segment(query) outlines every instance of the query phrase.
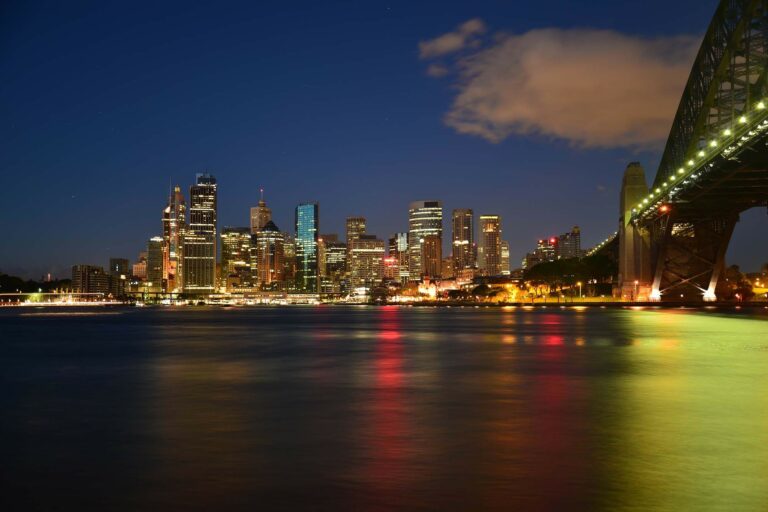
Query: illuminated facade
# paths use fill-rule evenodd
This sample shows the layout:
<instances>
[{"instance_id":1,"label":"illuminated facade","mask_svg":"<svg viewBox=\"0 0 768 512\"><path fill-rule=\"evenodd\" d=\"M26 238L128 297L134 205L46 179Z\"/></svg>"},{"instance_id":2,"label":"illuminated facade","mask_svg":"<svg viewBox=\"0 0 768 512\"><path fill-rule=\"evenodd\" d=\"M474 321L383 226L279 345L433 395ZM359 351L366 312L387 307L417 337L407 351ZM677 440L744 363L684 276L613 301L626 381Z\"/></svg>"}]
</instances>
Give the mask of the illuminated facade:
<instances>
[{"instance_id":1,"label":"illuminated facade","mask_svg":"<svg viewBox=\"0 0 768 512\"><path fill-rule=\"evenodd\" d=\"M186 202L179 186L175 186L169 197L168 203L163 211L163 278L165 282L165 291L173 292L183 289L183 244L187 226L186 217Z\"/></svg>"},{"instance_id":2,"label":"illuminated facade","mask_svg":"<svg viewBox=\"0 0 768 512\"><path fill-rule=\"evenodd\" d=\"M338 241L338 235L322 235L323 243L324 265L323 276L321 280L321 293L328 294L340 294L346 292L347 244L344 242Z\"/></svg>"},{"instance_id":3,"label":"illuminated facade","mask_svg":"<svg viewBox=\"0 0 768 512\"><path fill-rule=\"evenodd\" d=\"M429 234L423 237L421 245L421 260L422 264L421 273L422 277L436 278L440 278L442 273L442 240L440 236L433 234Z\"/></svg>"},{"instance_id":4,"label":"illuminated facade","mask_svg":"<svg viewBox=\"0 0 768 512\"><path fill-rule=\"evenodd\" d=\"M285 282L285 237L284 233L280 232L276 225L270 220L264 225L256 236L256 269L258 273L258 284L261 289L266 291L275 290L283 290Z\"/></svg>"},{"instance_id":5,"label":"illuminated facade","mask_svg":"<svg viewBox=\"0 0 768 512\"><path fill-rule=\"evenodd\" d=\"M295 227L296 237L295 241L296 249L296 292L300 293L313 294L319 293L318 251L319 215L319 208L317 203L304 203L296 206Z\"/></svg>"},{"instance_id":6,"label":"illuminated facade","mask_svg":"<svg viewBox=\"0 0 768 512\"><path fill-rule=\"evenodd\" d=\"M72 288L75 293L102 293L106 296L110 291L110 280L109 276L102 267L90 265L74 265L72 268Z\"/></svg>"},{"instance_id":7,"label":"illuminated facade","mask_svg":"<svg viewBox=\"0 0 768 512\"><path fill-rule=\"evenodd\" d=\"M422 244L424 239L428 236L432 235L437 236L442 242L442 224L443 216L442 203L439 201L417 201L410 204L409 213L409 231L408 235L409 251L409 280L413 281L417 281L421 279L424 266L422 260Z\"/></svg>"},{"instance_id":8,"label":"illuminated facade","mask_svg":"<svg viewBox=\"0 0 768 512\"><path fill-rule=\"evenodd\" d=\"M261 196L257 206L250 209L250 230L251 234L257 234L268 222L272 220L272 214L271 209L267 207L263 197L263 189L260 189Z\"/></svg>"},{"instance_id":9,"label":"illuminated facade","mask_svg":"<svg viewBox=\"0 0 768 512\"><path fill-rule=\"evenodd\" d=\"M254 285L255 276L252 246L252 236L249 228L241 227L224 227L221 232L221 264L220 287L230 292L235 288L248 288Z\"/></svg>"},{"instance_id":10,"label":"illuminated facade","mask_svg":"<svg viewBox=\"0 0 768 512\"><path fill-rule=\"evenodd\" d=\"M385 241L377 239L375 235L360 234L349 242L349 259L348 263L350 288L357 288L363 287L370 288L376 285L383 279L384 275Z\"/></svg>"},{"instance_id":11,"label":"illuminated facade","mask_svg":"<svg viewBox=\"0 0 768 512\"><path fill-rule=\"evenodd\" d=\"M510 249L508 241L501 241L501 265L500 274L507 276L511 274L510 259Z\"/></svg>"},{"instance_id":12,"label":"illuminated facade","mask_svg":"<svg viewBox=\"0 0 768 512\"><path fill-rule=\"evenodd\" d=\"M476 263L475 258L474 219L473 210L469 209L454 209L452 213L452 248L453 270L460 270L474 267Z\"/></svg>"},{"instance_id":13,"label":"illuminated facade","mask_svg":"<svg viewBox=\"0 0 768 512\"><path fill-rule=\"evenodd\" d=\"M582 258L580 229L578 226L574 226L570 232L562 234L558 237L557 252L557 259L563 259Z\"/></svg>"},{"instance_id":14,"label":"illuminated facade","mask_svg":"<svg viewBox=\"0 0 768 512\"><path fill-rule=\"evenodd\" d=\"M397 278L392 278L404 284L408 282L409 272L409 268L408 233L395 233L394 236L389 239L389 258L396 258L396 263L398 270L398 274Z\"/></svg>"},{"instance_id":15,"label":"illuminated facade","mask_svg":"<svg viewBox=\"0 0 768 512\"><path fill-rule=\"evenodd\" d=\"M481 273L488 276L495 276L500 275L501 271L501 217L498 215L481 215L479 218L479 234L480 238L478 246L478 267Z\"/></svg>"},{"instance_id":16,"label":"illuminated facade","mask_svg":"<svg viewBox=\"0 0 768 512\"><path fill-rule=\"evenodd\" d=\"M147 246L147 283L146 281L147 290L153 292L160 292L164 291L165 287L163 276L163 269L164 253L163 255L164 237L157 236L150 239Z\"/></svg>"},{"instance_id":17,"label":"illuminated facade","mask_svg":"<svg viewBox=\"0 0 768 512\"><path fill-rule=\"evenodd\" d=\"M198 174L196 178L196 184L190 188L190 220L189 227L184 238L183 259L183 289L186 294L210 294L215 291L216 283L217 227L217 187L215 177L209 174Z\"/></svg>"}]
</instances>

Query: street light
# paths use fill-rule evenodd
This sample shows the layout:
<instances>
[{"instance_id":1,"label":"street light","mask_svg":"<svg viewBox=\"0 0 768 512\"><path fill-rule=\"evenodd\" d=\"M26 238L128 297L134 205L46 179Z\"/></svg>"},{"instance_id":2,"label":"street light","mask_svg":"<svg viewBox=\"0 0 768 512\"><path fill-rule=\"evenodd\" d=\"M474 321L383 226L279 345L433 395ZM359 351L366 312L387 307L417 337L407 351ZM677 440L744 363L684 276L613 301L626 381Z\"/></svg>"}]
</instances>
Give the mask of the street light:
<instances>
[{"instance_id":1,"label":"street light","mask_svg":"<svg viewBox=\"0 0 768 512\"><path fill-rule=\"evenodd\" d=\"M579 288L579 298L582 298L582 283L580 280L577 284Z\"/></svg>"},{"instance_id":2,"label":"street light","mask_svg":"<svg viewBox=\"0 0 768 512\"><path fill-rule=\"evenodd\" d=\"M634 287L633 301L635 301L637 300L638 292L639 280L635 280L634 283L635 289Z\"/></svg>"}]
</instances>

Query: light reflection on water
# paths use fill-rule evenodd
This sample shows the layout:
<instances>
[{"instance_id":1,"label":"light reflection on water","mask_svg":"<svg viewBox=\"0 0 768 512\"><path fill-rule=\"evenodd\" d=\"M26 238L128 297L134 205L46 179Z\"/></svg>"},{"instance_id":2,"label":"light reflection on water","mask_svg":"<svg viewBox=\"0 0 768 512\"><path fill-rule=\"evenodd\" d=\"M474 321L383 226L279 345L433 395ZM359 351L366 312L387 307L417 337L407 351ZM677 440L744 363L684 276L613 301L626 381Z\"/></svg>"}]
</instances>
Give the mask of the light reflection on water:
<instances>
[{"instance_id":1,"label":"light reflection on water","mask_svg":"<svg viewBox=\"0 0 768 512\"><path fill-rule=\"evenodd\" d=\"M0 369L2 377L3 494L28 510L76 504L82 509L339 509L702 510L762 510L768 502L768 371L768 325L766 311L721 315L688 310L404 308L145 309L95 317L21 317L18 313L1 311Z\"/></svg>"}]
</instances>

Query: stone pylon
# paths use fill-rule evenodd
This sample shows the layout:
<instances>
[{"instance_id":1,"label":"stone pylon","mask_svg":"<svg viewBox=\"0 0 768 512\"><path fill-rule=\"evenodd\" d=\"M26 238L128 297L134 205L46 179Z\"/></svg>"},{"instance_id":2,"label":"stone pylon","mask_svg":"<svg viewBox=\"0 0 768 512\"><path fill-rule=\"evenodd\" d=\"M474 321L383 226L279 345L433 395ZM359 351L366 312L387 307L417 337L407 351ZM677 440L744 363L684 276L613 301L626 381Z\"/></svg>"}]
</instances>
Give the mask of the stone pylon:
<instances>
[{"instance_id":1,"label":"stone pylon","mask_svg":"<svg viewBox=\"0 0 768 512\"><path fill-rule=\"evenodd\" d=\"M652 278L650 254L650 234L647 229L634 225L631 221L631 210L648 195L649 191L646 181L644 170L638 162L632 162L627 167L624 173L620 197L619 244L619 288L622 300L648 300L652 282Z\"/></svg>"}]
</instances>

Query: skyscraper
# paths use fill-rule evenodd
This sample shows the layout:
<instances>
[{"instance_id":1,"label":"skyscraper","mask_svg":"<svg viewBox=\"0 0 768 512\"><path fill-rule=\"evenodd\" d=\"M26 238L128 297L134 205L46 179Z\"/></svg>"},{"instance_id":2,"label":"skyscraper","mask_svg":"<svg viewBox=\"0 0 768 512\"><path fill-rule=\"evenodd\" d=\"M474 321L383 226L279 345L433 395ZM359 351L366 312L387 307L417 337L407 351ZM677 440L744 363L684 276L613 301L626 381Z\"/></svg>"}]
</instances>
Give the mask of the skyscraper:
<instances>
[{"instance_id":1,"label":"skyscraper","mask_svg":"<svg viewBox=\"0 0 768 512\"><path fill-rule=\"evenodd\" d=\"M183 244L187 226L186 217L186 202L178 184L170 194L168 203L163 211L163 275L166 291L172 292L182 289L183 265Z\"/></svg>"},{"instance_id":2,"label":"skyscraper","mask_svg":"<svg viewBox=\"0 0 768 512\"><path fill-rule=\"evenodd\" d=\"M183 289L185 293L196 294L209 294L215 291L216 282L217 228L217 187L215 177L209 174L196 174L196 184L190 188L190 223L184 241L183 255L184 269Z\"/></svg>"},{"instance_id":3,"label":"skyscraper","mask_svg":"<svg viewBox=\"0 0 768 512\"><path fill-rule=\"evenodd\" d=\"M370 288L378 284L383 278L385 250L385 241L378 239L373 235L361 234L351 240L349 244L349 253L350 261L348 262L350 286L353 288L365 287Z\"/></svg>"},{"instance_id":4,"label":"skyscraper","mask_svg":"<svg viewBox=\"0 0 768 512\"><path fill-rule=\"evenodd\" d=\"M347 265L347 270L348 275L351 271L350 266L352 262L351 249L351 244L362 235L366 233L366 219L363 217L347 217L346 222L346 233L347 255L346 261Z\"/></svg>"},{"instance_id":5,"label":"skyscraper","mask_svg":"<svg viewBox=\"0 0 768 512\"><path fill-rule=\"evenodd\" d=\"M148 242L147 249L147 286L149 291L156 292L160 292L164 290L163 267L163 252L164 238L160 236L156 236L151 238Z\"/></svg>"},{"instance_id":6,"label":"skyscraper","mask_svg":"<svg viewBox=\"0 0 768 512\"><path fill-rule=\"evenodd\" d=\"M317 203L303 203L296 207L295 227L296 231L296 292L314 294L319 293L318 264L318 257L319 209Z\"/></svg>"},{"instance_id":7,"label":"skyscraper","mask_svg":"<svg viewBox=\"0 0 768 512\"><path fill-rule=\"evenodd\" d=\"M283 288L285 279L284 278L285 267L284 252L284 234L280 232L276 225L270 220L263 226L256 236L256 266L258 273L258 279L259 287L263 290L279 290Z\"/></svg>"},{"instance_id":8,"label":"skyscraper","mask_svg":"<svg viewBox=\"0 0 768 512\"><path fill-rule=\"evenodd\" d=\"M250 209L250 230L251 234L257 234L272 218L272 214L271 209L266 206L263 195L263 189L260 189L260 199L257 206Z\"/></svg>"},{"instance_id":9,"label":"skyscraper","mask_svg":"<svg viewBox=\"0 0 768 512\"><path fill-rule=\"evenodd\" d=\"M500 275L511 275L510 258L510 249L508 241L501 241L501 262Z\"/></svg>"},{"instance_id":10,"label":"skyscraper","mask_svg":"<svg viewBox=\"0 0 768 512\"><path fill-rule=\"evenodd\" d=\"M345 291L347 259L347 243L338 240L338 235L323 235L323 242L325 254L325 270L321 285L321 292L327 294L339 294Z\"/></svg>"},{"instance_id":11,"label":"skyscraper","mask_svg":"<svg viewBox=\"0 0 768 512\"><path fill-rule=\"evenodd\" d=\"M408 233L395 233L389 240L389 256L396 258L396 262L398 269L398 281L404 284L408 282L409 270Z\"/></svg>"},{"instance_id":12,"label":"skyscraper","mask_svg":"<svg viewBox=\"0 0 768 512\"><path fill-rule=\"evenodd\" d=\"M412 281L417 281L421 279L423 269L422 256L422 244L425 238L430 235L436 235L442 242L442 220L443 216L442 203L439 201L418 201L410 203L409 214L409 232L408 236L409 252L409 279Z\"/></svg>"},{"instance_id":13,"label":"skyscraper","mask_svg":"<svg viewBox=\"0 0 768 512\"><path fill-rule=\"evenodd\" d=\"M251 287L254 283L254 276L252 272L252 238L249 227L224 227L221 232L221 266L220 287L230 291L234 288L244 288Z\"/></svg>"},{"instance_id":14,"label":"skyscraper","mask_svg":"<svg viewBox=\"0 0 768 512\"><path fill-rule=\"evenodd\" d=\"M475 263L473 210L469 209L454 209L452 213L452 239L453 267L455 271L474 267Z\"/></svg>"},{"instance_id":15,"label":"skyscraper","mask_svg":"<svg viewBox=\"0 0 768 512\"><path fill-rule=\"evenodd\" d=\"M480 238L478 248L478 266L481 272L489 276L495 276L501 274L501 217L498 215L482 215L479 217L480 231Z\"/></svg>"},{"instance_id":16,"label":"skyscraper","mask_svg":"<svg viewBox=\"0 0 768 512\"><path fill-rule=\"evenodd\" d=\"M557 247L558 251L557 255L558 259L564 259L579 258L582 256L580 234L580 229L578 226L574 226L570 232L562 234L558 238L558 242Z\"/></svg>"},{"instance_id":17,"label":"skyscraper","mask_svg":"<svg viewBox=\"0 0 768 512\"><path fill-rule=\"evenodd\" d=\"M127 289L127 283L129 282L131 275L130 263L128 259L122 258L110 258L108 272L110 279L110 292L113 296L118 297L124 296Z\"/></svg>"},{"instance_id":18,"label":"skyscraper","mask_svg":"<svg viewBox=\"0 0 768 512\"><path fill-rule=\"evenodd\" d=\"M436 278L440 278L442 273L442 240L440 236L435 234L429 234L422 237L421 248L421 259L422 265L421 274L423 277Z\"/></svg>"}]
</instances>

